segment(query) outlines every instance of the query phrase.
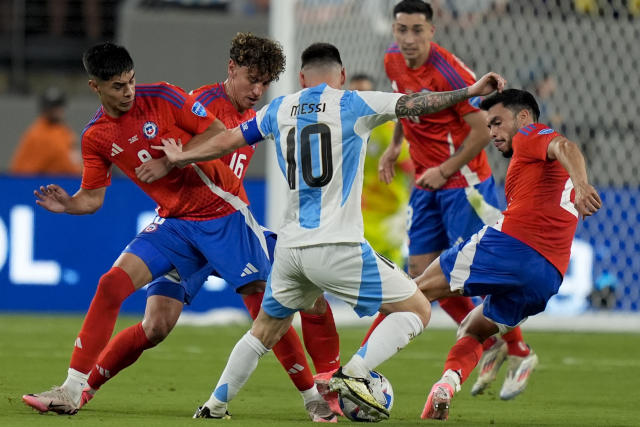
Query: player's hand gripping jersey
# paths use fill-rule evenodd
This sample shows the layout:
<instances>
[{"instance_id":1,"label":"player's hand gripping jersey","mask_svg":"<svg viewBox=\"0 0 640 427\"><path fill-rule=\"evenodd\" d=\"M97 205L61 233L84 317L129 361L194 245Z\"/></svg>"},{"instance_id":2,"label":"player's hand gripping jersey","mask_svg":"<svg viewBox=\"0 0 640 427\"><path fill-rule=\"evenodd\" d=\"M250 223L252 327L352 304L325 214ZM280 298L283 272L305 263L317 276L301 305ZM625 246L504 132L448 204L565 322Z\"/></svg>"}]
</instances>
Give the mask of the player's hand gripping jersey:
<instances>
[{"instance_id":1,"label":"player's hand gripping jersey","mask_svg":"<svg viewBox=\"0 0 640 427\"><path fill-rule=\"evenodd\" d=\"M473 98L437 113L415 117L401 119L405 137L409 141L410 153L416 169L416 176L420 176L427 168L438 166L452 155L460 146L470 131L470 127L463 119L464 115L479 111L477 107L478 98ZM392 43L386 52L384 59L385 70L395 92L407 94L429 91L440 92L460 89L475 83L475 75L461 60L435 43L431 43L429 57L423 65L414 70L408 67L396 43ZM480 183L491 176L491 170L484 150L453 175L441 189L460 188Z\"/></svg>"},{"instance_id":2,"label":"player's hand gripping jersey","mask_svg":"<svg viewBox=\"0 0 640 427\"><path fill-rule=\"evenodd\" d=\"M520 129L513 139L513 155L508 168L505 185L505 193L507 201L507 209L503 212L504 218L501 227L501 231L525 243L540 253L564 275L568 267L571 245L577 225L578 215L573 203L575 195L572 182L563 166L556 160L551 161L547 157L548 144L559 134L552 129L540 123L536 123Z\"/></svg>"},{"instance_id":3,"label":"player's hand gripping jersey","mask_svg":"<svg viewBox=\"0 0 640 427\"><path fill-rule=\"evenodd\" d=\"M128 112L118 118L108 117L102 106L83 132L82 139L83 170L82 187L90 190L110 185L112 164L116 165L158 204L158 214L162 217L172 217L194 220L212 219L226 215L246 204L246 197L240 181L224 163L219 161L206 162L190 165L182 169L174 169L165 177L151 184L142 183L135 175L135 168L144 162L164 155L162 151L151 149L151 145L161 145L161 138L180 138L184 145L193 135L205 131L215 119L201 103L178 87L165 83L136 86L134 104Z\"/></svg>"},{"instance_id":4,"label":"player's hand gripping jersey","mask_svg":"<svg viewBox=\"0 0 640 427\"><path fill-rule=\"evenodd\" d=\"M256 116L255 110L249 109L243 113L239 113L237 109L232 104L225 91L223 83L216 83L209 85L203 86L191 92L193 96L224 124L226 128L231 129ZM255 151L255 146L249 145L240 148L235 151L220 158L220 160L227 164L238 178L242 180L246 174L247 168Z\"/></svg>"},{"instance_id":5,"label":"player's hand gripping jersey","mask_svg":"<svg viewBox=\"0 0 640 427\"><path fill-rule=\"evenodd\" d=\"M289 189L285 217L278 235L278 245L285 247L297 247L328 243L351 242L364 242L361 208L362 172L368 137L373 128L395 117L395 108L397 101L402 95L379 92L362 92L338 90L324 84L286 96L277 98L260 110L255 118L240 125L247 143L254 143L264 138L275 142L276 153L280 169L288 183Z\"/></svg>"}]
</instances>

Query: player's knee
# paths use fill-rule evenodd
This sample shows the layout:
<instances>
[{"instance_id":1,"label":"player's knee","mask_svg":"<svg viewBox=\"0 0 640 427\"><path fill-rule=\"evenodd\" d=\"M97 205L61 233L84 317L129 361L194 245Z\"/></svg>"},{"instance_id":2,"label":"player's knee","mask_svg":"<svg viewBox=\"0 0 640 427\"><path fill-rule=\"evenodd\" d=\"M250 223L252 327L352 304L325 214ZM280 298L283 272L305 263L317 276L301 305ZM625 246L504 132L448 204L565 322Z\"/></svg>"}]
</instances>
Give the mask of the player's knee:
<instances>
[{"instance_id":1,"label":"player's knee","mask_svg":"<svg viewBox=\"0 0 640 427\"><path fill-rule=\"evenodd\" d=\"M99 298L107 308L119 308L122 303L134 290L131 280L127 273L123 270L114 266L100 278L96 291L95 298Z\"/></svg>"},{"instance_id":2,"label":"player's knee","mask_svg":"<svg viewBox=\"0 0 640 427\"><path fill-rule=\"evenodd\" d=\"M146 316L142 323L143 329L148 340L153 343L157 344L163 341L169 334L175 325L175 322L171 319L167 319L160 316L156 316L148 318Z\"/></svg>"}]
</instances>

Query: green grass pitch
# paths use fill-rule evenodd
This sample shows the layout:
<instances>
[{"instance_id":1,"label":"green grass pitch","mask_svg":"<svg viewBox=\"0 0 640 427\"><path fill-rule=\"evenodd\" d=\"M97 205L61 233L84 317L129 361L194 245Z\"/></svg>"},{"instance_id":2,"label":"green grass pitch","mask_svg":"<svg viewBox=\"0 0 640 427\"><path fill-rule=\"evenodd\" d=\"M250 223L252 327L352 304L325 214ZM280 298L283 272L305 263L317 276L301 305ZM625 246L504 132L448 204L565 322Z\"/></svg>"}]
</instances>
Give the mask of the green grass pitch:
<instances>
[{"instance_id":1,"label":"green grass pitch","mask_svg":"<svg viewBox=\"0 0 640 427\"><path fill-rule=\"evenodd\" d=\"M42 391L64 380L74 339L81 323L81 317L0 315L0 426L179 426L193 426L218 423L235 426L286 426L309 425L302 401L273 355L269 354L262 359L254 375L229 407L234 419L227 421L190 419L197 406L207 399L235 342L249 326L213 327L178 326L163 344L145 353L135 365L124 371L101 389L96 398L75 416L41 415L22 404L21 394ZM469 392L475 373L453 401L448 425L555 426L640 426L640 334L605 334L528 332L525 327L525 338L539 353L540 363L526 391L513 401L502 402L497 395L503 375L484 396L471 397ZM392 381L396 399L390 420L383 423L390 426L437 425L438 421L418 419L429 388L439 376L448 350L455 338L454 330L427 330L405 349L378 369ZM356 350L365 330L361 328L341 328L341 352L344 362ZM137 322L136 318L126 317L119 321L116 330ZM340 423L350 422L342 417Z\"/></svg>"}]
</instances>

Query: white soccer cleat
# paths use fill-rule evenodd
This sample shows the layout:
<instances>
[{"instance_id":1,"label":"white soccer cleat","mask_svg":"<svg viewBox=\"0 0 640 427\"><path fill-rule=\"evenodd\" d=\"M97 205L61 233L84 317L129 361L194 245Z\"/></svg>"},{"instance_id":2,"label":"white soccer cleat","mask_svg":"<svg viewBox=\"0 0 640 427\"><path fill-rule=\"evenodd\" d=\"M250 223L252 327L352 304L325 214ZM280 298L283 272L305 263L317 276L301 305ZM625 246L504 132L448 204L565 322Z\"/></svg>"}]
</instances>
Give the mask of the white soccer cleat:
<instances>
[{"instance_id":1,"label":"white soccer cleat","mask_svg":"<svg viewBox=\"0 0 640 427\"><path fill-rule=\"evenodd\" d=\"M320 422L337 423L337 417L331 409L327 401L322 399L320 400L313 400L306 403L305 406L310 418L314 422Z\"/></svg>"},{"instance_id":2,"label":"white soccer cleat","mask_svg":"<svg viewBox=\"0 0 640 427\"><path fill-rule=\"evenodd\" d=\"M376 399L370 387L370 379L364 378L351 377L343 373L341 366L333 375L329 383L330 390L338 393L342 399L348 399L357 405L370 416L374 417L380 420L388 419L390 412L387 408Z\"/></svg>"},{"instance_id":3,"label":"white soccer cleat","mask_svg":"<svg viewBox=\"0 0 640 427\"><path fill-rule=\"evenodd\" d=\"M77 413L79 408L79 405L75 403L67 392L63 387L55 386L51 390L36 394L31 394L23 395L22 398L25 404L43 413L50 411L60 414L73 415Z\"/></svg>"},{"instance_id":4,"label":"white soccer cleat","mask_svg":"<svg viewBox=\"0 0 640 427\"><path fill-rule=\"evenodd\" d=\"M496 341L488 350L484 351L478 364L478 369L479 373L477 378L471 389L471 395L474 396L483 393L486 388L494 381L500 368L507 356L507 345L505 341L498 337Z\"/></svg>"},{"instance_id":5,"label":"white soccer cleat","mask_svg":"<svg viewBox=\"0 0 640 427\"><path fill-rule=\"evenodd\" d=\"M203 405L203 406L197 408L193 416L194 419L198 418L221 419L231 419L231 414L226 410L223 415L218 415L212 414L208 407Z\"/></svg>"},{"instance_id":6,"label":"white soccer cleat","mask_svg":"<svg viewBox=\"0 0 640 427\"><path fill-rule=\"evenodd\" d=\"M538 358L534 351L530 349L530 354L524 357L514 356L508 356L508 369L500 394L500 398L504 400L509 400L514 398L522 392L523 392L527 385L528 379L538 363Z\"/></svg>"}]
</instances>

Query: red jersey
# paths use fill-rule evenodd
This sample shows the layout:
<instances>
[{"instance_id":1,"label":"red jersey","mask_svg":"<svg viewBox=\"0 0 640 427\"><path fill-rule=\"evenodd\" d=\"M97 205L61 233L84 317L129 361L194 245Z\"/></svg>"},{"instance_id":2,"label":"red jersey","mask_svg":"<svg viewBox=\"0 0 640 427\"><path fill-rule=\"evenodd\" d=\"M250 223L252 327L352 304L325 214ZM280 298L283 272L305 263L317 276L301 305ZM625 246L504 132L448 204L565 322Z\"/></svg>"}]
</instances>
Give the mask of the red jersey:
<instances>
[{"instance_id":1,"label":"red jersey","mask_svg":"<svg viewBox=\"0 0 640 427\"><path fill-rule=\"evenodd\" d=\"M253 109L248 109L243 114L239 113L226 94L223 83L208 84L192 91L191 94L215 116L229 129L239 126L243 122L255 117L256 113ZM238 178L242 180L245 176L248 165L255 151L255 145L248 145L240 148L235 151L220 158L220 160L227 164Z\"/></svg>"},{"instance_id":2,"label":"red jersey","mask_svg":"<svg viewBox=\"0 0 640 427\"><path fill-rule=\"evenodd\" d=\"M537 251L550 262L564 275L568 267L572 242L578 222L578 213L574 206L575 194L569 174L557 160L548 160L547 155L548 146L552 139L560 135L544 124L535 123L520 129L512 141L513 155L507 171L505 186L505 193L507 201L507 209L503 212L504 218L501 231L525 243Z\"/></svg>"},{"instance_id":3,"label":"red jersey","mask_svg":"<svg viewBox=\"0 0 640 427\"><path fill-rule=\"evenodd\" d=\"M241 183L225 164L219 161L203 162L180 169L175 168L166 176L150 184L139 181L135 174L135 168L147 160L164 156L163 151L152 149L151 145L161 145L161 138L172 137L181 139L184 145L193 135L205 131L215 119L201 104L178 87L164 83L137 86L133 105L130 110L119 118L109 117L102 106L82 133L83 174L81 187L85 189L93 189L109 186L111 178L110 172L112 164L116 165L158 204L157 212L160 216L196 220L205 220L224 216L231 213L248 202Z\"/></svg>"},{"instance_id":4,"label":"red jersey","mask_svg":"<svg viewBox=\"0 0 640 427\"><path fill-rule=\"evenodd\" d=\"M438 113L401 119L405 136L409 143L410 154L416 168L416 176L420 176L427 168L438 166L452 155L460 146L470 131L470 127L463 119L464 115L479 111L477 107L478 97L459 103ZM440 92L460 89L475 83L475 77L472 71L457 57L435 43L431 43L428 60L416 70L408 67L396 43L392 43L386 52L384 59L385 70L395 92L408 94L426 91ZM459 188L477 184L487 179L492 175L485 151L483 149L479 154L457 172L451 176L442 189Z\"/></svg>"}]
</instances>

